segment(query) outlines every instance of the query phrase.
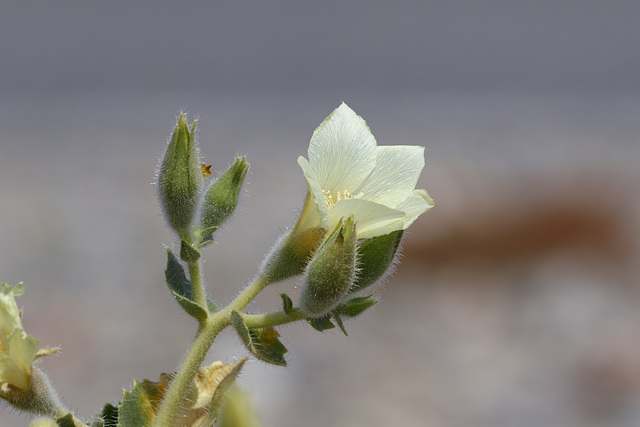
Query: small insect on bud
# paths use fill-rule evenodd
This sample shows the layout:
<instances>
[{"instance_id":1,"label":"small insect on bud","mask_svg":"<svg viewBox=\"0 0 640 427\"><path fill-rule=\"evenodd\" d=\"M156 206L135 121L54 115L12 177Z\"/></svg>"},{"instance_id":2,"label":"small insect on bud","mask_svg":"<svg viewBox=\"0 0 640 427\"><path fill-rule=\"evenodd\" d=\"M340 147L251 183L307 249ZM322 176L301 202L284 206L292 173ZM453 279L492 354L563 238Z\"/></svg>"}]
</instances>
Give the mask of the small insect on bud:
<instances>
[{"instance_id":1,"label":"small insect on bud","mask_svg":"<svg viewBox=\"0 0 640 427\"><path fill-rule=\"evenodd\" d=\"M213 227L217 227L230 217L237 205L240 191L250 165L246 161L246 157L239 157L230 168L215 181L210 186L205 194L201 209L200 222L200 229L204 230Z\"/></svg>"},{"instance_id":2,"label":"small insect on bud","mask_svg":"<svg viewBox=\"0 0 640 427\"><path fill-rule=\"evenodd\" d=\"M300 299L300 307L304 313L313 318L321 317L336 307L353 284L356 276L356 255L357 251L356 228L353 216L345 220L341 220L337 227L322 244L309 263Z\"/></svg>"},{"instance_id":3,"label":"small insect on bud","mask_svg":"<svg viewBox=\"0 0 640 427\"><path fill-rule=\"evenodd\" d=\"M190 130L185 116L181 114L165 153L157 175L157 179L160 199L166 219L171 227L183 238L189 235L199 206L203 180L203 169L199 162L198 148L195 137L196 122L194 121Z\"/></svg>"}]
</instances>

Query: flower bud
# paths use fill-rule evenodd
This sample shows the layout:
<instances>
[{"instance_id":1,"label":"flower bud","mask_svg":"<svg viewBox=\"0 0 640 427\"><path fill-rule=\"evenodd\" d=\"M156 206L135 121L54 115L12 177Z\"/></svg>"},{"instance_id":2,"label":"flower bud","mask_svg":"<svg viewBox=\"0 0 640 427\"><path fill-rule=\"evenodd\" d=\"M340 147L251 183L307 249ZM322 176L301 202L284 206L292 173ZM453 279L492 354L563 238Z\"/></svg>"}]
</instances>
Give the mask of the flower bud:
<instances>
[{"instance_id":1,"label":"flower bud","mask_svg":"<svg viewBox=\"0 0 640 427\"><path fill-rule=\"evenodd\" d=\"M282 236L276 243L271 251L267 256L262 266L260 275L264 277L270 283L274 283L303 273L309 261L325 234L325 230L318 227L316 228L310 228L300 232L294 230Z\"/></svg>"},{"instance_id":2,"label":"flower bud","mask_svg":"<svg viewBox=\"0 0 640 427\"><path fill-rule=\"evenodd\" d=\"M357 250L356 231L353 215L345 221L341 220L338 226L315 253L307 268L305 281L301 292L300 307L305 314L313 318L321 317L336 307L353 284L356 274L356 254Z\"/></svg>"},{"instance_id":3,"label":"flower bud","mask_svg":"<svg viewBox=\"0 0 640 427\"><path fill-rule=\"evenodd\" d=\"M399 245L403 235L403 230L399 230L388 234L364 240L359 246L358 251L358 264L359 270L356 278L348 293L351 294L358 292L376 283L386 275L392 268Z\"/></svg>"},{"instance_id":4,"label":"flower bud","mask_svg":"<svg viewBox=\"0 0 640 427\"><path fill-rule=\"evenodd\" d=\"M205 194L201 209L200 222L200 229L204 230L213 227L218 227L231 215L237 206L238 198L242 185L249 168L249 163L246 162L246 157L239 157L232 166L209 187Z\"/></svg>"},{"instance_id":5,"label":"flower bud","mask_svg":"<svg viewBox=\"0 0 640 427\"><path fill-rule=\"evenodd\" d=\"M157 175L160 200L165 213L165 217L171 227L182 237L190 234L192 224L197 213L201 193L203 178L202 170L199 162L198 149L195 138L195 120L190 130L185 117L181 114L165 153Z\"/></svg>"}]
</instances>

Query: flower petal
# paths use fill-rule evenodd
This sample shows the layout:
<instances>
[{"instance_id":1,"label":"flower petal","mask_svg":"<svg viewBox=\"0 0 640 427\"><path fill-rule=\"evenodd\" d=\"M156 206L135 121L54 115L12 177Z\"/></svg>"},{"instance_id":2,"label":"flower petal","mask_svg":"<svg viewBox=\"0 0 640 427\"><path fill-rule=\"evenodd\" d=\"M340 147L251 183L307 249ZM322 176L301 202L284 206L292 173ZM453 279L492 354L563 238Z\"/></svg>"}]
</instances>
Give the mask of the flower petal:
<instances>
[{"instance_id":1,"label":"flower petal","mask_svg":"<svg viewBox=\"0 0 640 427\"><path fill-rule=\"evenodd\" d=\"M377 150L377 158L376 165L372 173L356 191L358 197L394 208L408 197L414 189L420 174L424 166L424 147L416 146L379 146Z\"/></svg>"},{"instance_id":2,"label":"flower petal","mask_svg":"<svg viewBox=\"0 0 640 427\"><path fill-rule=\"evenodd\" d=\"M410 196L396 207L396 209L403 211L405 214L403 230L407 228L422 214L434 206L434 202L430 197L426 191L422 189L414 190Z\"/></svg>"},{"instance_id":3,"label":"flower petal","mask_svg":"<svg viewBox=\"0 0 640 427\"><path fill-rule=\"evenodd\" d=\"M308 196L301 217L296 227L300 230L320 226L326 230L329 230L329 214L322 190L318 182L315 170L308 161L304 157L300 156L297 161L303 171L304 176L307 182L308 189L311 199L310 201ZM313 209L307 204L311 202L313 205Z\"/></svg>"},{"instance_id":4,"label":"flower petal","mask_svg":"<svg viewBox=\"0 0 640 427\"><path fill-rule=\"evenodd\" d=\"M308 152L310 164L315 171L320 188L332 192L345 190L353 193L367 177L374 168L376 160L376 141L365 121L346 105L343 103L328 116L313 133Z\"/></svg>"},{"instance_id":5,"label":"flower petal","mask_svg":"<svg viewBox=\"0 0 640 427\"><path fill-rule=\"evenodd\" d=\"M356 231L358 239L377 237L403 228L405 221L405 216L404 212L392 209L376 203L360 199L344 199L339 201L329 209L329 214L331 221L330 227L335 227L341 219L354 215L356 220Z\"/></svg>"},{"instance_id":6,"label":"flower petal","mask_svg":"<svg viewBox=\"0 0 640 427\"><path fill-rule=\"evenodd\" d=\"M0 357L0 382L7 382L23 390L28 390L31 376L31 367L40 346L40 341L34 337L26 334L22 329L16 329L7 337L5 337L4 345L7 349Z\"/></svg>"}]
</instances>

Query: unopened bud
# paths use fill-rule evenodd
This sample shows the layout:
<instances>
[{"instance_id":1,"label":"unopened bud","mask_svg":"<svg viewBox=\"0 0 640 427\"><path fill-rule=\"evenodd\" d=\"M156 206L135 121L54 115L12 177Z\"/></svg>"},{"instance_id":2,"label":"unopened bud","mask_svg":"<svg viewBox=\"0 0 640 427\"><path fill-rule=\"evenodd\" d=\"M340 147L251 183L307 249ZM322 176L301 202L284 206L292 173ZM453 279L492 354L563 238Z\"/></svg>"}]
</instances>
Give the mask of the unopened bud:
<instances>
[{"instance_id":1,"label":"unopened bud","mask_svg":"<svg viewBox=\"0 0 640 427\"><path fill-rule=\"evenodd\" d=\"M211 185L206 192L204 198L200 218L200 228L203 229L220 226L233 212L237 206L239 194L244 180L249 168L249 163L246 162L246 157L239 157L232 166L213 183Z\"/></svg>"},{"instance_id":2,"label":"unopened bud","mask_svg":"<svg viewBox=\"0 0 640 427\"><path fill-rule=\"evenodd\" d=\"M321 317L336 307L353 284L356 274L356 254L357 250L356 229L353 216L345 221L341 221L339 225L318 249L309 263L300 299L300 307L304 313L313 318Z\"/></svg>"},{"instance_id":3,"label":"unopened bud","mask_svg":"<svg viewBox=\"0 0 640 427\"><path fill-rule=\"evenodd\" d=\"M184 115L180 114L177 124L164 156L158 172L158 184L160 200L168 223L182 238L190 233L192 224L196 215L200 199L203 180L203 174L199 160L198 149L195 138L195 132L196 122L193 123L190 130Z\"/></svg>"},{"instance_id":4,"label":"unopened bud","mask_svg":"<svg viewBox=\"0 0 640 427\"><path fill-rule=\"evenodd\" d=\"M359 270L356 278L348 293L351 294L358 292L374 284L384 277L392 268L399 245L403 235L403 230L399 230L380 236L365 240L359 245L358 252L358 264Z\"/></svg>"},{"instance_id":5,"label":"unopened bud","mask_svg":"<svg viewBox=\"0 0 640 427\"><path fill-rule=\"evenodd\" d=\"M270 283L274 283L303 273L313 254L317 248L325 234L325 229L319 228L310 228L300 232L293 231L282 236L276 243L271 251L267 256L262 266L260 275L264 277Z\"/></svg>"}]
</instances>

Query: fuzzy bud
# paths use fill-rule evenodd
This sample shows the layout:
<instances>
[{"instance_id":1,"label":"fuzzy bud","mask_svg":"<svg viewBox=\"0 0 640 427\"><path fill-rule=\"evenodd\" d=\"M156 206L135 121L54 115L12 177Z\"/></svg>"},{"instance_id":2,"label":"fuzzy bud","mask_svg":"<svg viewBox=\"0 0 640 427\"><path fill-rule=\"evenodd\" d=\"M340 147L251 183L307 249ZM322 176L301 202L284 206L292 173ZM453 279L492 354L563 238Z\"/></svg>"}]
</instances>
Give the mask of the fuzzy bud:
<instances>
[{"instance_id":1,"label":"fuzzy bud","mask_svg":"<svg viewBox=\"0 0 640 427\"><path fill-rule=\"evenodd\" d=\"M310 228L300 232L293 231L286 234L281 237L267 256L262 266L260 275L266 278L269 283L274 283L303 273L312 256L325 234L325 229L319 228Z\"/></svg>"},{"instance_id":2,"label":"fuzzy bud","mask_svg":"<svg viewBox=\"0 0 640 427\"><path fill-rule=\"evenodd\" d=\"M180 114L179 119L165 153L159 169L157 178L160 200L165 213L165 217L169 224L182 238L191 233L191 227L197 212L201 194L203 179L203 173L199 161L198 149L195 138L195 132L196 122L193 123L190 130L184 115Z\"/></svg>"},{"instance_id":3,"label":"fuzzy bud","mask_svg":"<svg viewBox=\"0 0 640 427\"><path fill-rule=\"evenodd\" d=\"M210 228L219 226L232 214L236 207L238 202L238 197L244 180L249 168L249 163L246 162L246 157L239 157L232 166L213 183L206 191L201 209L200 222L200 228L204 230Z\"/></svg>"},{"instance_id":4,"label":"fuzzy bud","mask_svg":"<svg viewBox=\"0 0 640 427\"><path fill-rule=\"evenodd\" d=\"M336 307L353 284L356 276L356 255L357 251L356 228L353 216L341 222L315 253L308 266L300 300L300 307L304 313L313 318L321 317Z\"/></svg>"},{"instance_id":5,"label":"fuzzy bud","mask_svg":"<svg viewBox=\"0 0 640 427\"><path fill-rule=\"evenodd\" d=\"M356 278L348 293L351 294L356 293L380 281L392 267L403 235L403 230L398 230L385 235L364 240L359 246L358 251L358 264L359 270Z\"/></svg>"}]
</instances>

